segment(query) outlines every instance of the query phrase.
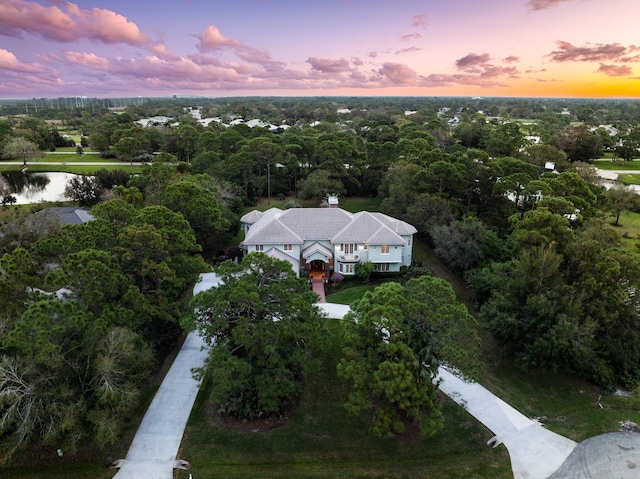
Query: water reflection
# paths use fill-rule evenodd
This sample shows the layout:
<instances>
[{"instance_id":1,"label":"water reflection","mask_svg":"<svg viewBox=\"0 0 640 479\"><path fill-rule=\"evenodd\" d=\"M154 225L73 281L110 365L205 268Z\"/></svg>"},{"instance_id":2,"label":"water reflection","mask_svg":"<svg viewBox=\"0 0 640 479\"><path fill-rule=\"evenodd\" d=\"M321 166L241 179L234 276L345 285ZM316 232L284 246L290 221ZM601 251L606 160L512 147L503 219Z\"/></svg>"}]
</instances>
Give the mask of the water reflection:
<instances>
[{"instance_id":1,"label":"water reflection","mask_svg":"<svg viewBox=\"0 0 640 479\"><path fill-rule=\"evenodd\" d=\"M42 202L51 202L68 201L64 196L64 190L69 179L77 175L69 173L53 172L47 173L9 172L0 174L0 197L11 195L16 199L16 204L30 204Z\"/></svg>"}]
</instances>

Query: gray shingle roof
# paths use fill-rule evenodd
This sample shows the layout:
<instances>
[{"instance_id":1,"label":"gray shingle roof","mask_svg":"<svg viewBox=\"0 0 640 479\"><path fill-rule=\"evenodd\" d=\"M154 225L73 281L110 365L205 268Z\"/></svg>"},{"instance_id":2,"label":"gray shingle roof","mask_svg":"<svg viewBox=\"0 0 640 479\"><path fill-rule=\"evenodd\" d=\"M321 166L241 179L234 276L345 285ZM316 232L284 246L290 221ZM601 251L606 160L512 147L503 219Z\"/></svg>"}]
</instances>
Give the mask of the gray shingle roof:
<instances>
[{"instance_id":1,"label":"gray shingle roof","mask_svg":"<svg viewBox=\"0 0 640 479\"><path fill-rule=\"evenodd\" d=\"M300 264L298 260L275 248L271 248L264 253L273 258L289 262L293 266L294 271L298 271Z\"/></svg>"},{"instance_id":2,"label":"gray shingle roof","mask_svg":"<svg viewBox=\"0 0 640 479\"><path fill-rule=\"evenodd\" d=\"M411 235L417 233L417 229L413 226L403 221L378 212L369 213L381 221L388 226L391 230L400 235Z\"/></svg>"},{"instance_id":3,"label":"gray shingle roof","mask_svg":"<svg viewBox=\"0 0 640 479\"><path fill-rule=\"evenodd\" d=\"M345 226L353 219L351 214L339 208L295 208L284 211L280 218L280 221L301 237L308 240L328 240Z\"/></svg>"},{"instance_id":4,"label":"gray shingle roof","mask_svg":"<svg viewBox=\"0 0 640 479\"><path fill-rule=\"evenodd\" d=\"M409 235L418 232L415 228L409 224L380 213L361 212L353 214L339 208L295 208L282 211L275 207L262 213L249 230L243 244L302 244L306 241L330 240L334 243L355 243L405 245L405 240L399 235ZM241 220L246 223L255 217L248 213Z\"/></svg>"},{"instance_id":5,"label":"gray shingle roof","mask_svg":"<svg viewBox=\"0 0 640 479\"><path fill-rule=\"evenodd\" d=\"M385 226L381 226L378 230L369 237L366 241L367 244L378 245L405 245L406 243L404 239Z\"/></svg>"},{"instance_id":6,"label":"gray shingle roof","mask_svg":"<svg viewBox=\"0 0 640 479\"><path fill-rule=\"evenodd\" d=\"M333 257L333 252L328 248L319 243L316 242L311 245L302 251L302 257L306 259L316 252L318 252L329 258Z\"/></svg>"},{"instance_id":7,"label":"gray shingle roof","mask_svg":"<svg viewBox=\"0 0 640 479\"><path fill-rule=\"evenodd\" d=\"M304 240L279 220L279 218L275 218L263 224L255 223L249 230L243 244L303 244Z\"/></svg>"},{"instance_id":8,"label":"gray shingle roof","mask_svg":"<svg viewBox=\"0 0 640 479\"><path fill-rule=\"evenodd\" d=\"M65 225L75 225L85 223L94 219L95 218L87 209L75 207L53 207L44 209L37 213L57 218Z\"/></svg>"},{"instance_id":9,"label":"gray shingle roof","mask_svg":"<svg viewBox=\"0 0 640 479\"><path fill-rule=\"evenodd\" d=\"M367 212L361 212L354 215L353 220L340 231L332 237L332 242L337 243L365 243L368 238L384 225L372 215Z\"/></svg>"},{"instance_id":10,"label":"gray shingle roof","mask_svg":"<svg viewBox=\"0 0 640 479\"><path fill-rule=\"evenodd\" d=\"M263 212L256 210L254 210L250 212L241 217L240 222L242 223L251 224L249 225L256 223L263 216Z\"/></svg>"}]
</instances>

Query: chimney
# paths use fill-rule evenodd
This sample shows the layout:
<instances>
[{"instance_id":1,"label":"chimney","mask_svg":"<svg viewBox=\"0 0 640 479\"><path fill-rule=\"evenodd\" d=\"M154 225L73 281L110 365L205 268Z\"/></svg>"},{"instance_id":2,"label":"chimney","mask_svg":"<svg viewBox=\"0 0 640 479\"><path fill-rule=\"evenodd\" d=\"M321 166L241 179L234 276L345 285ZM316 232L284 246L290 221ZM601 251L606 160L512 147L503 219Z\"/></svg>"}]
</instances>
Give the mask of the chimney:
<instances>
[{"instance_id":1,"label":"chimney","mask_svg":"<svg viewBox=\"0 0 640 479\"><path fill-rule=\"evenodd\" d=\"M330 208L338 208L339 203L338 196L336 195L328 195L327 200L327 202Z\"/></svg>"}]
</instances>

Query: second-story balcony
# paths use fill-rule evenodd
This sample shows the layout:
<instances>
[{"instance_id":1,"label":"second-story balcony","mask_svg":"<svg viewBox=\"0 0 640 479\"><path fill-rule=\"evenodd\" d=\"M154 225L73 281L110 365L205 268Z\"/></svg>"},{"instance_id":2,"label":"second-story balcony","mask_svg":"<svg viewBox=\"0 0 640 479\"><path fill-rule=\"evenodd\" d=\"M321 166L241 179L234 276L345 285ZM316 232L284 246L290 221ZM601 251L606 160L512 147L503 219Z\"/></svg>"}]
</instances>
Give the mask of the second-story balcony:
<instances>
[{"instance_id":1,"label":"second-story balcony","mask_svg":"<svg viewBox=\"0 0 640 479\"><path fill-rule=\"evenodd\" d=\"M347 253L343 254L338 254L338 261L342 262L343 263L352 263L359 262L360 258L360 254L354 253Z\"/></svg>"}]
</instances>

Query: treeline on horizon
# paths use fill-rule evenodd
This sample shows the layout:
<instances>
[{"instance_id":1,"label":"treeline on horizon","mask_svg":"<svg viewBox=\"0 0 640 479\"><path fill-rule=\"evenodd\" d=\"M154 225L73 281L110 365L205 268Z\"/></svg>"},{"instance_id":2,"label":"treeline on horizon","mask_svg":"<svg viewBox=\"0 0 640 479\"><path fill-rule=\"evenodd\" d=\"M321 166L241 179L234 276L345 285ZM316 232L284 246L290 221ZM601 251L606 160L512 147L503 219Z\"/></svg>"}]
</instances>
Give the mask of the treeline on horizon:
<instances>
[{"instance_id":1,"label":"treeline on horizon","mask_svg":"<svg viewBox=\"0 0 640 479\"><path fill-rule=\"evenodd\" d=\"M78 96L51 98L10 98L0 99L0 115L13 115L26 114L55 119L55 110L67 111L90 109L94 111L104 108L128 108L145 106L150 109L161 105L172 104L176 106L196 106L219 105L236 106L240 104L272 104L286 109L296 105L331 105L341 108L356 109L385 108L396 108L400 111L436 111L442 107L462 109L468 113L481 111L490 116L507 116L514 119L540 119L545 113L562 111L567 108L573 110L573 118L591 125L632 120L640 118L640 103L639 99L615 98L564 98L556 97L540 98L510 97L384 96L376 97L354 96L243 96L209 97L173 95L155 97L127 96L105 98ZM300 119L294 115L287 119L296 121Z\"/></svg>"}]
</instances>

